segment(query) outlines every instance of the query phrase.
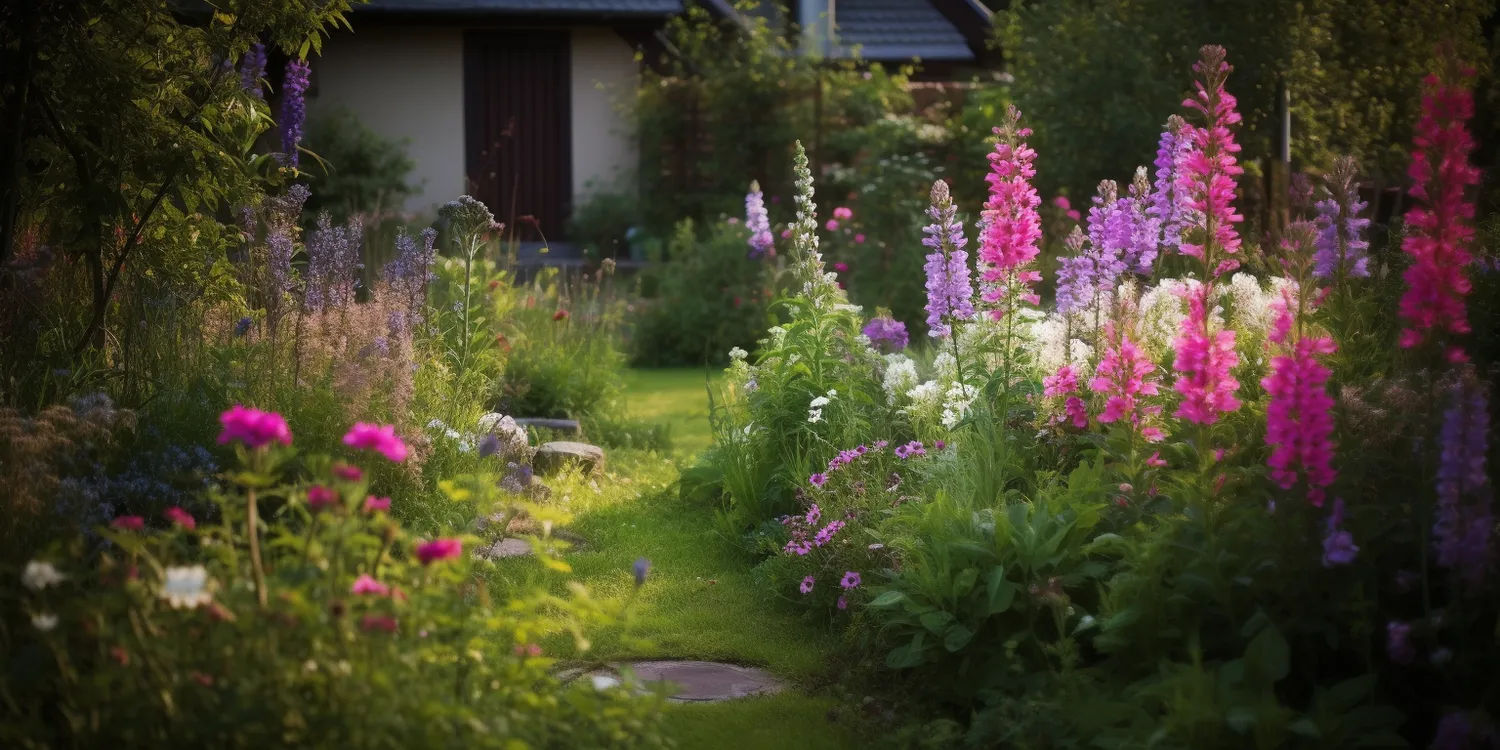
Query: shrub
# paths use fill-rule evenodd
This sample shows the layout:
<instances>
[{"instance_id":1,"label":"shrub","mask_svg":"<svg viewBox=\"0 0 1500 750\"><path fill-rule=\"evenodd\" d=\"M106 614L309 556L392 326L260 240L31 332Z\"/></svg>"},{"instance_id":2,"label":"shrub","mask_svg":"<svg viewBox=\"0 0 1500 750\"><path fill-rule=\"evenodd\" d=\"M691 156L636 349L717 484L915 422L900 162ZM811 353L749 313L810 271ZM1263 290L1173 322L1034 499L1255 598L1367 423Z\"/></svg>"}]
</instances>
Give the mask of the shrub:
<instances>
[{"instance_id":1,"label":"shrub","mask_svg":"<svg viewBox=\"0 0 1500 750\"><path fill-rule=\"evenodd\" d=\"M420 187L409 184L407 178L415 164L407 154L405 141L385 138L370 129L347 107L339 106L316 112L309 120L305 137L307 146L318 158L317 166L309 165L308 182L312 195L306 208L310 216L326 209L340 218L355 214L377 211L382 208L397 207Z\"/></svg>"},{"instance_id":2,"label":"shrub","mask_svg":"<svg viewBox=\"0 0 1500 750\"><path fill-rule=\"evenodd\" d=\"M495 325L506 354L505 374L496 384L495 403L499 411L518 416L553 418L599 416L616 406L624 357L616 343L622 320L624 303L614 294L613 261L606 261L598 272L575 274L554 267L542 270L527 284L507 294L517 295L508 315Z\"/></svg>"},{"instance_id":3,"label":"shrub","mask_svg":"<svg viewBox=\"0 0 1500 750\"><path fill-rule=\"evenodd\" d=\"M390 515L359 465L405 458L401 442L373 427L352 429L344 442L368 450L346 460L296 456L279 416L236 409L226 413L224 438L236 441L239 460L229 489L212 494L223 524L200 522L181 509L171 509L163 520L124 516L98 531L111 545L92 557L75 543L59 543L5 579L6 691L6 736L14 743L151 746L338 743L357 747L467 744L488 747L661 747L656 728L661 699L625 688L599 689L585 681L562 684L537 642L559 629L580 630L618 617L616 605L538 593L492 604L461 538L413 539ZM487 505L503 498L492 477L474 476L446 483L451 501Z\"/></svg>"}]
</instances>

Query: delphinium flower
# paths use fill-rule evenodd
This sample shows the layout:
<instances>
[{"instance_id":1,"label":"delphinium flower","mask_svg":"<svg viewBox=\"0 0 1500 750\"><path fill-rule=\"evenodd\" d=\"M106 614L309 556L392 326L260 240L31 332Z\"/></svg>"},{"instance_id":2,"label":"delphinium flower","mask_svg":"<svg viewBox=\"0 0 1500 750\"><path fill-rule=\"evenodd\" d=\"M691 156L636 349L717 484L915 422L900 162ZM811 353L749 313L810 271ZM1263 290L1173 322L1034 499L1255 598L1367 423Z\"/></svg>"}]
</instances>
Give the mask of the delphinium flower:
<instances>
[{"instance_id":1,"label":"delphinium flower","mask_svg":"<svg viewBox=\"0 0 1500 750\"><path fill-rule=\"evenodd\" d=\"M1126 421L1138 429L1145 410L1138 408L1138 397L1158 395L1159 389L1155 378L1151 377L1156 367L1125 331L1123 326L1117 326L1114 321L1106 322L1103 354L1095 375L1089 382L1089 388L1106 399L1105 408L1097 417L1101 423ZM1149 441L1159 433L1154 430L1148 433L1143 430Z\"/></svg>"},{"instance_id":2,"label":"delphinium flower","mask_svg":"<svg viewBox=\"0 0 1500 750\"><path fill-rule=\"evenodd\" d=\"M993 306L991 316L999 320L1019 302L1036 305L1040 299L1030 286L1040 279L1040 273L1027 267L1038 255L1041 235L1040 198L1030 181L1035 175L1035 152L1024 142L1032 130L1020 126L1020 111L1010 105L1001 126L993 129L998 137L995 149L989 156L992 172L985 177L990 186L990 194L983 211L978 258L983 286L982 299Z\"/></svg>"},{"instance_id":3,"label":"delphinium flower","mask_svg":"<svg viewBox=\"0 0 1500 750\"><path fill-rule=\"evenodd\" d=\"M1151 186L1145 167L1139 167L1129 189L1129 194L1125 199L1129 208L1128 237L1122 236L1119 240L1122 244L1122 259L1128 271L1148 275L1152 273L1161 242L1161 222L1151 211L1150 193Z\"/></svg>"},{"instance_id":4,"label":"delphinium flower","mask_svg":"<svg viewBox=\"0 0 1500 750\"><path fill-rule=\"evenodd\" d=\"M1481 581L1489 564L1490 534L1493 525L1491 494L1485 469L1489 431L1488 402L1484 386L1467 367L1451 388L1451 404L1445 412L1440 438L1441 453L1438 471L1436 520L1433 529L1438 564L1455 571L1469 584L1476 585Z\"/></svg>"},{"instance_id":5,"label":"delphinium flower","mask_svg":"<svg viewBox=\"0 0 1500 750\"><path fill-rule=\"evenodd\" d=\"M870 320L862 331L875 347L887 354L905 349L909 342L909 337L905 324L890 317L888 313L881 310L882 314Z\"/></svg>"},{"instance_id":6,"label":"delphinium flower","mask_svg":"<svg viewBox=\"0 0 1500 750\"><path fill-rule=\"evenodd\" d=\"M794 157L794 202L796 206L796 219L790 230L793 250L793 269L796 276L803 284L803 294L816 302L835 304L843 303L846 299L833 273L826 271L818 246L816 211L814 196L813 180L805 150L798 140Z\"/></svg>"},{"instance_id":7,"label":"delphinium flower","mask_svg":"<svg viewBox=\"0 0 1500 750\"><path fill-rule=\"evenodd\" d=\"M263 98L261 87L261 79L263 78L267 61L267 55L265 46L259 42L251 45L243 57L239 69L242 87L257 98Z\"/></svg>"},{"instance_id":8,"label":"delphinium flower","mask_svg":"<svg viewBox=\"0 0 1500 750\"><path fill-rule=\"evenodd\" d=\"M1370 223L1370 218L1359 216L1369 205L1358 198L1357 163L1351 156L1335 159L1333 170L1324 177L1331 197L1316 203L1318 234L1314 275L1321 279L1338 281L1346 277L1369 277L1367 243L1363 233Z\"/></svg>"},{"instance_id":9,"label":"delphinium flower","mask_svg":"<svg viewBox=\"0 0 1500 750\"><path fill-rule=\"evenodd\" d=\"M1330 337L1312 334L1304 330L1305 295L1299 295L1299 305L1292 305L1289 291L1279 306L1279 315L1269 338L1280 352L1271 359L1269 373L1260 381L1269 396L1265 441L1273 450L1267 461L1272 480L1284 489L1291 489L1301 477L1308 487L1307 498L1316 506L1322 506L1325 490L1337 477L1331 463L1335 451L1331 440L1334 424L1331 409L1335 403L1325 387L1332 372L1319 358L1334 353L1336 347Z\"/></svg>"},{"instance_id":10,"label":"delphinium flower","mask_svg":"<svg viewBox=\"0 0 1500 750\"><path fill-rule=\"evenodd\" d=\"M932 251L927 255L925 264L929 337L946 338L952 334L952 322L969 320L974 316L973 299L974 291L970 277L967 252L963 249L967 242L962 225L956 218L956 210L946 181L938 180L933 185L931 192L931 205L926 213L934 222L923 229L925 236L921 243Z\"/></svg>"},{"instance_id":11,"label":"delphinium flower","mask_svg":"<svg viewBox=\"0 0 1500 750\"><path fill-rule=\"evenodd\" d=\"M1342 498L1335 498L1334 506L1327 523L1327 531L1323 543L1324 553L1322 559L1323 566L1330 568L1339 565L1347 565L1353 562L1360 548L1354 544L1351 532L1340 528L1343 520L1344 504Z\"/></svg>"},{"instance_id":12,"label":"delphinium flower","mask_svg":"<svg viewBox=\"0 0 1500 750\"><path fill-rule=\"evenodd\" d=\"M1404 325L1399 344L1410 349L1433 336L1445 342L1449 361L1465 361L1464 349L1445 339L1470 332L1464 298L1472 289L1465 270L1471 259L1468 246L1473 236L1474 204L1465 198L1465 189L1479 183L1480 172L1469 159L1475 145L1466 125L1473 112L1473 97L1467 81L1475 72L1467 68L1444 76L1430 75L1424 80L1421 116L1414 129L1412 161L1408 173L1414 184L1409 193L1418 201L1404 216L1408 232L1401 249L1413 259L1404 276L1408 287L1398 306Z\"/></svg>"},{"instance_id":13,"label":"delphinium flower","mask_svg":"<svg viewBox=\"0 0 1500 750\"><path fill-rule=\"evenodd\" d=\"M297 167L299 163L298 148L302 138L302 128L306 113L304 96L309 85L310 67L307 62L299 59L293 59L288 62L283 80L281 106L279 121L282 151L279 157L284 166Z\"/></svg>"},{"instance_id":14,"label":"delphinium flower","mask_svg":"<svg viewBox=\"0 0 1500 750\"><path fill-rule=\"evenodd\" d=\"M745 199L746 211L746 228L752 233L749 239L750 251L749 256L757 259L764 256L774 256L774 239L770 230L769 215L764 203L763 196L757 181L752 181Z\"/></svg>"},{"instance_id":15,"label":"delphinium flower","mask_svg":"<svg viewBox=\"0 0 1500 750\"><path fill-rule=\"evenodd\" d=\"M308 311L317 312L330 308L340 308L354 300L356 273L363 266L360 260L363 231L359 217L351 217L346 227L332 227L330 216L325 212L319 216L317 228L311 234L306 245L308 260L305 277L304 304Z\"/></svg>"},{"instance_id":16,"label":"delphinium flower","mask_svg":"<svg viewBox=\"0 0 1500 750\"><path fill-rule=\"evenodd\" d=\"M1094 255L1089 250L1086 237L1079 227L1075 226L1064 242L1067 254L1058 257L1058 269L1055 296L1058 312L1068 315L1082 311L1092 302L1097 291L1098 277Z\"/></svg>"},{"instance_id":17,"label":"delphinium flower","mask_svg":"<svg viewBox=\"0 0 1500 750\"><path fill-rule=\"evenodd\" d=\"M1161 135L1154 165L1156 169L1154 187L1151 193L1149 211L1159 224L1161 245L1175 249L1181 242L1183 229L1193 222L1193 210L1186 193L1178 188L1177 179L1181 163L1192 146L1192 142L1181 134L1186 124L1181 117L1174 115L1168 118L1167 125Z\"/></svg>"},{"instance_id":18,"label":"delphinium flower","mask_svg":"<svg viewBox=\"0 0 1500 750\"><path fill-rule=\"evenodd\" d=\"M393 312L393 318L389 325L392 334L400 334L408 327L420 323L426 298L427 286L432 276L432 266L435 260L434 248L437 232L431 228L422 230L420 244L403 229L399 232L395 243L396 255L383 269L382 278L391 290L404 304L406 310ZM401 313L399 320L394 316L397 312Z\"/></svg>"},{"instance_id":19,"label":"delphinium flower","mask_svg":"<svg viewBox=\"0 0 1500 750\"><path fill-rule=\"evenodd\" d=\"M1201 49L1202 59L1193 66L1201 78L1196 82L1197 96L1183 103L1202 114L1205 122L1201 127L1185 122L1178 136L1188 139L1193 147L1182 159L1174 188L1182 192L1195 213L1195 222L1184 235L1178 251L1201 262L1201 285L1189 291L1189 312L1176 343L1175 370L1180 374L1173 387L1183 396L1175 416L1204 426L1215 423L1221 415L1239 409L1240 403L1234 394L1239 384L1229 374L1238 361L1233 330L1214 330L1210 316L1214 279L1238 267L1238 261L1228 257L1238 252L1241 241L1233 225L1243 218L1234 212L1235 176L1243 172L1234 155L1240 150L1229 128L1242 119L1235 109L1236 99L1223 88L1230 70L1223 47L1207 45Z\"/></svg>"}]
</instances>

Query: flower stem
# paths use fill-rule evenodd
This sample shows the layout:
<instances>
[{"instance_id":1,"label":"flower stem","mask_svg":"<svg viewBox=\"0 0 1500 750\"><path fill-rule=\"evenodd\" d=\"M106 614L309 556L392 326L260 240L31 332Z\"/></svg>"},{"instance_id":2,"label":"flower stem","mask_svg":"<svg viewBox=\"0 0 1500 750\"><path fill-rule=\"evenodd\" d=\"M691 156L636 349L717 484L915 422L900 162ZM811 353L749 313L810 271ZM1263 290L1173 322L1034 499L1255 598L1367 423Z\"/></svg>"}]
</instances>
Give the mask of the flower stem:
<instances>
[{"instance_id":1,"label":"flower stem","mask_svg":"<svg viewBox=\"0 0 1500 750\"><path fill-rule=\"evenodd\" d=\"M252 569L257 594L258 604L263 610L267 605L267 594L264 573L261 558L258 537L258 518L256 493L254 488L248 489L247 516L248 537Z\"/></svg>"}]
</instances>

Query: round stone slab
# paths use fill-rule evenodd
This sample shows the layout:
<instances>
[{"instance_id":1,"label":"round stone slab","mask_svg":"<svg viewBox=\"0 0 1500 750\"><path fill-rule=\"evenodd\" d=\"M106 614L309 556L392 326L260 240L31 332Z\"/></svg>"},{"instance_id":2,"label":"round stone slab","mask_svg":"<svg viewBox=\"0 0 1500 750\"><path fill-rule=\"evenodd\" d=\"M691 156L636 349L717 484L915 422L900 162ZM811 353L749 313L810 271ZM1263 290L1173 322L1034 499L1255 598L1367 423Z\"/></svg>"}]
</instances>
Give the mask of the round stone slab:
<instances>
[{"instance_id":1,"label":"round stone slab","mask_svg":"<svg viewBox=\"0 0 1500 750\"><path fill-rule=\"evenodd\" d=\"M665 682L677 686L677 690L670 700L684 702L713 702L778 693L784 686L768 673L760 669L716 662L671 660L667 661L646 661L623 664L632 670L638 680L648 683Z\"/></svg>"}]
</instances>

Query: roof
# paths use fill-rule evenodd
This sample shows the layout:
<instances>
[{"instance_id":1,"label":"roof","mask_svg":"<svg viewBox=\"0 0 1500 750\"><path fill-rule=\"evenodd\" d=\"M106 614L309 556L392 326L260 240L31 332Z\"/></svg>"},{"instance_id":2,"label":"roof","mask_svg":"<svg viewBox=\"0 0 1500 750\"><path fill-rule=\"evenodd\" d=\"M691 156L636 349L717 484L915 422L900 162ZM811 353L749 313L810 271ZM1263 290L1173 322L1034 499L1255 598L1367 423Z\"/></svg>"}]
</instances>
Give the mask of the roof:
<instances>
[{"instance_id":1,"label":"roof","mask_svg":"<svg viewBox=\"0 0 1500 750\"><path fill-rule=\"evenodd\" d=\"M966 37L937 7L927 0L837 0L835 15L836 32L840 46L847 50L859 44L860 58L876 61L893 61L920 58L925 61L970 61L976 57Z\"/></svg>"},{"instance_id":2,"label":"roof","mask_svg":"<svg viewBox=\"0 0 1500 750\"><path fill-rule=\"evenodd\" d=\"M453 14L458 15L509 14L667 16L683 12L683 0L369 0L368 4L356 6L356 12L381 12L397 14Z\"/></svg>"}]
</instances>

